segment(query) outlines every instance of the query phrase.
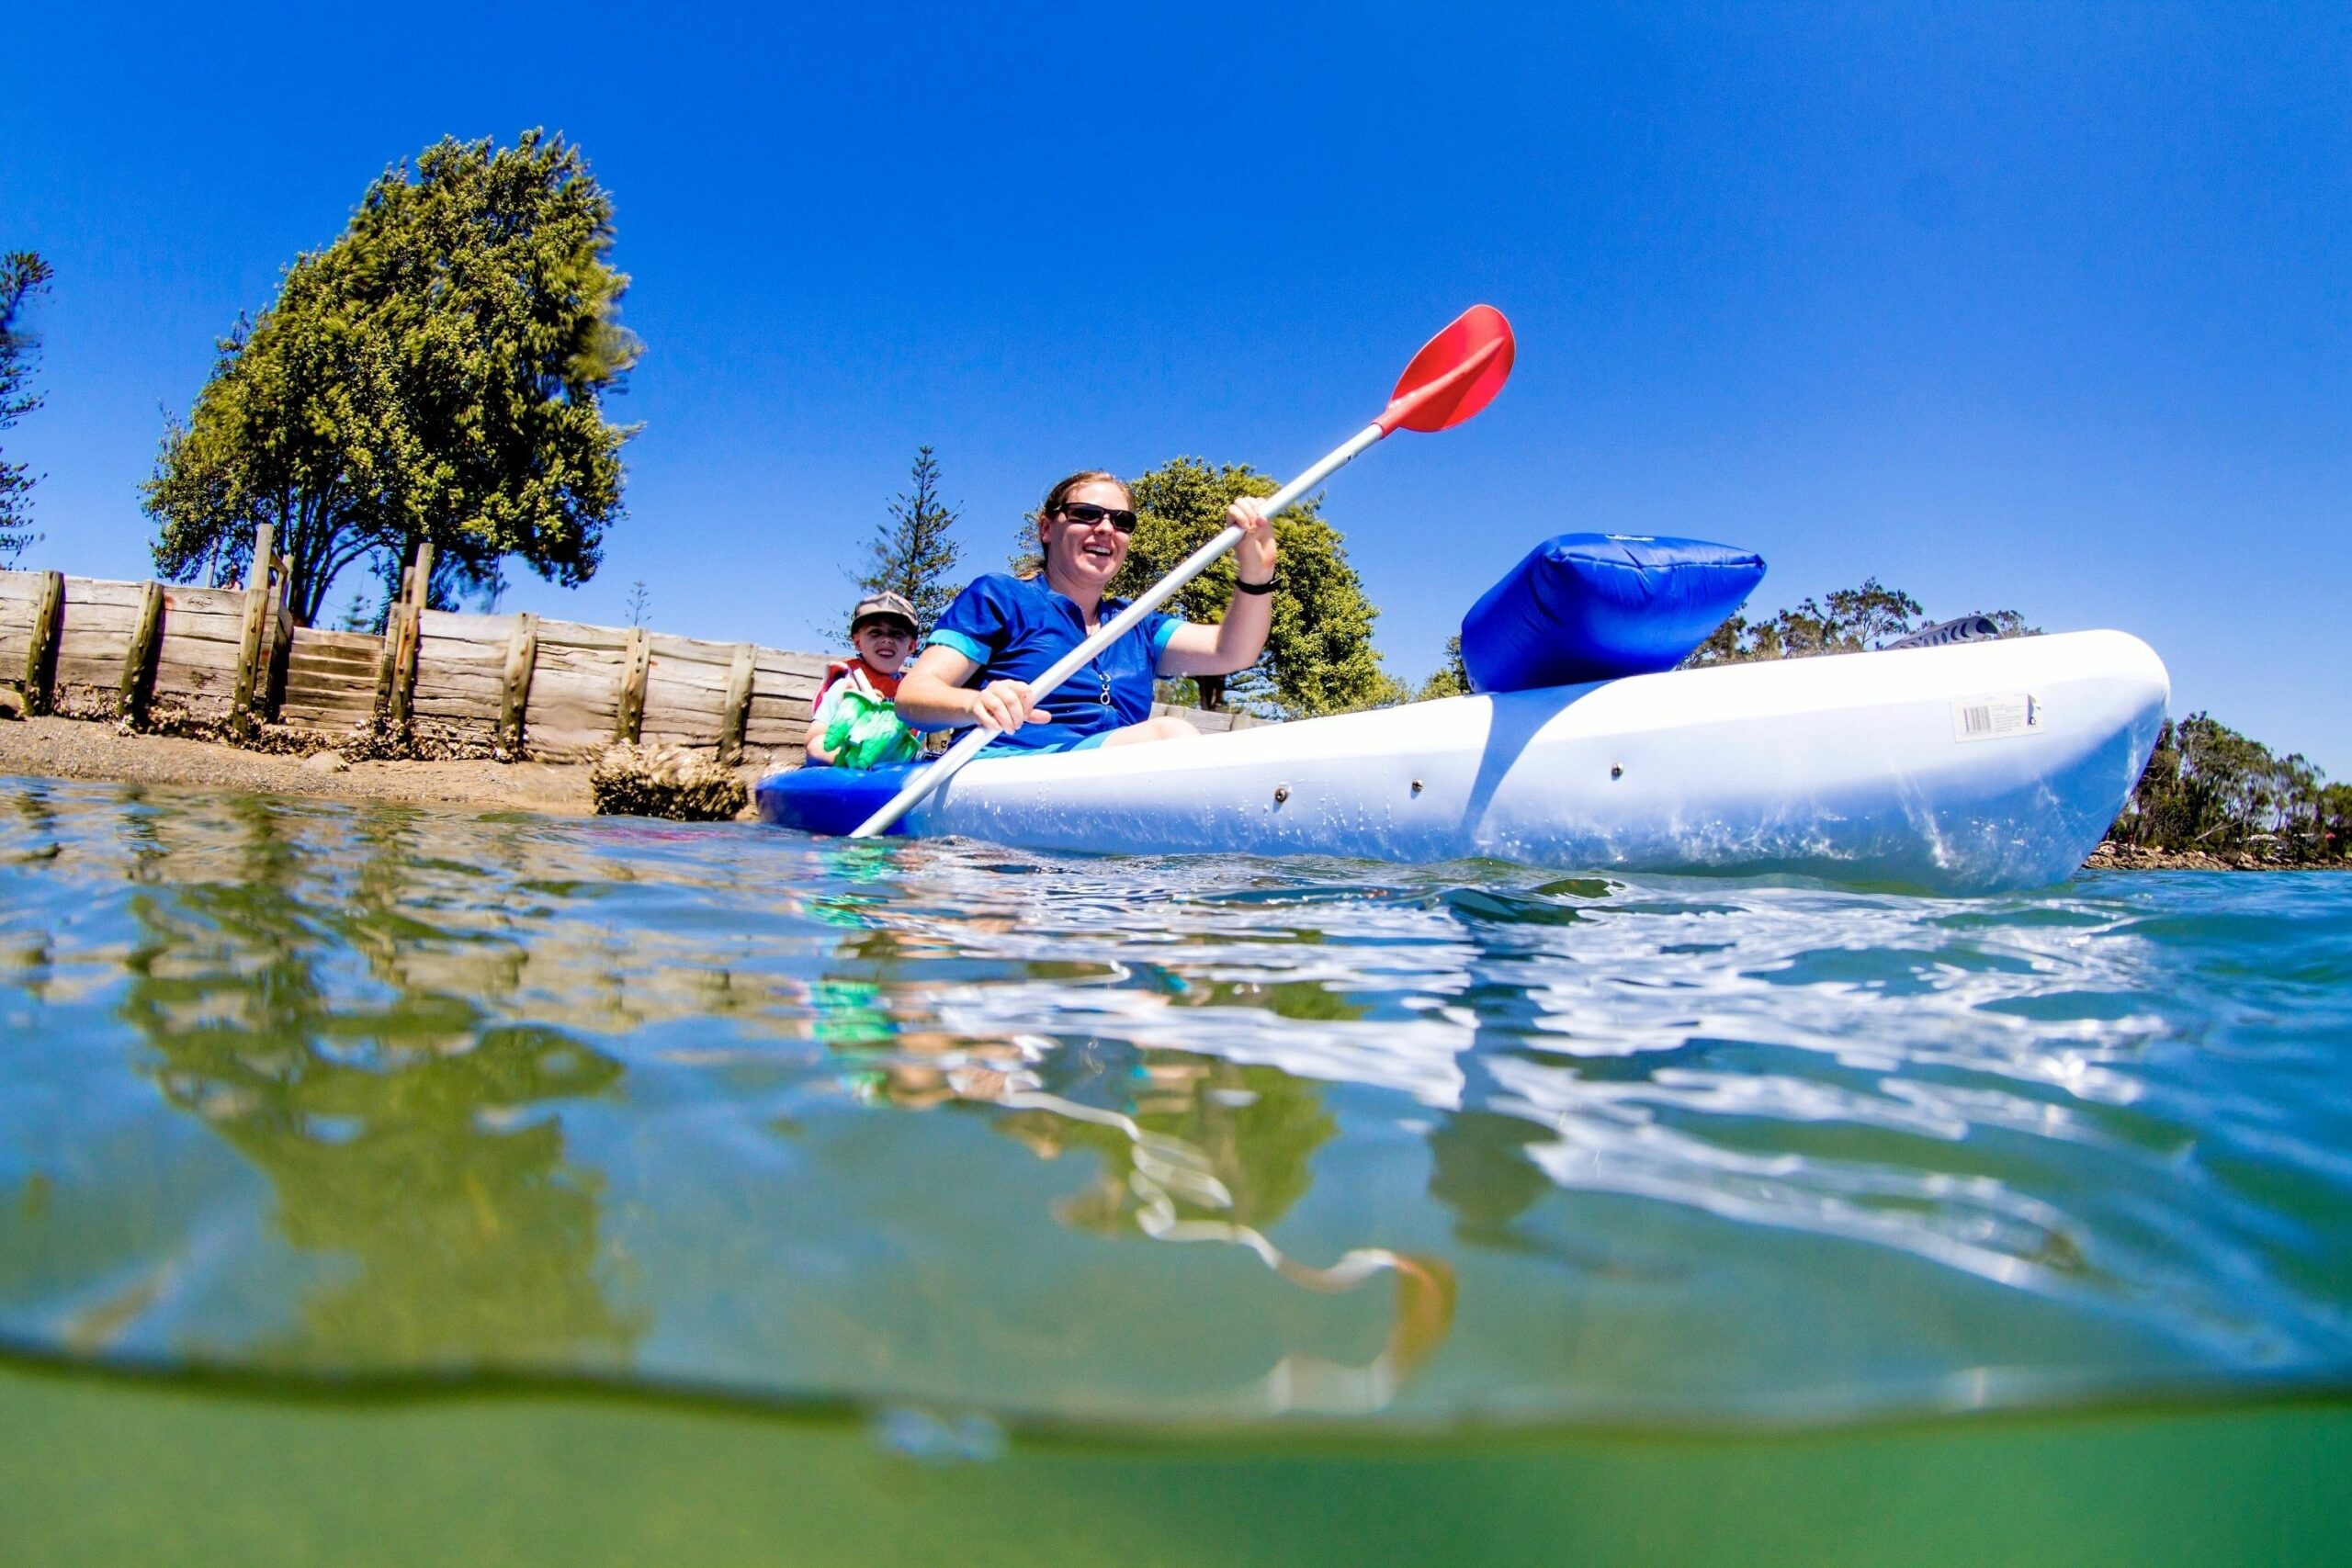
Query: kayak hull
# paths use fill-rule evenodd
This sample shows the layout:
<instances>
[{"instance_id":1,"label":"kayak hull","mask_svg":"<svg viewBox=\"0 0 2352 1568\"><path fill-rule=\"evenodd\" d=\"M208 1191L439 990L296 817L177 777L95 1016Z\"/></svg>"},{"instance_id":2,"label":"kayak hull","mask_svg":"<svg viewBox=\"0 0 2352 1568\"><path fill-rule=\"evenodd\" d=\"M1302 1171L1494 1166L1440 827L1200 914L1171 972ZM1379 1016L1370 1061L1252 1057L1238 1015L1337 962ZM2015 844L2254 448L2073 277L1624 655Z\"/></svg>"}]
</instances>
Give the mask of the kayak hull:
<instances>
[{"instance_id":1,"label":"kayak hull","mask_svg":"<svg viewBox=\"0 0 2352 1568\"><path fill-rule=\"evenodd\" d=\"M1035 756L981 757L907 818L912 836L959 835L1023 847L1101 852L1319 854L1419 863L1485 856L1561 869L1807 876L1958 894L2044 886L2073 874L2123 806L2154 743L2169 695L2166 671L2145 643L2120 632L2090 632L1667 672L1566 688L1456 698L1143 746ZM847 811L820 802L892 793L904 773L850 784L811 770L763 779L756 795L763 818L784 825L836 832Z\"/></svg>"}]
</instances>

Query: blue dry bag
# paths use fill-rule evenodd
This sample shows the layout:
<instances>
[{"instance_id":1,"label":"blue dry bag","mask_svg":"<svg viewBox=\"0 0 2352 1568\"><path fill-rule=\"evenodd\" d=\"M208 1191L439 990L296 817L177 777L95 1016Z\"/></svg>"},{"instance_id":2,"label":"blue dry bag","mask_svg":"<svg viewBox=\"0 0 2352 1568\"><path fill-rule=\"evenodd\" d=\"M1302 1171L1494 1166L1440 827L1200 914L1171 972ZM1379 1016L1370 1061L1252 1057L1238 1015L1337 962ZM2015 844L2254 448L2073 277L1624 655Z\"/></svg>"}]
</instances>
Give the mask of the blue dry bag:
<instances>
[{"instance_id":1,"label":"blue dry bag","mask_svg":"<svg viewBox=\"0 0 2352 1568\"><path fill-rule=\"evenodd\" d=\"M1765 573L1764 561L1756 553L1691 539L1597 534L1566 534L1538 546L1476 604L1462 621L1461 657L1475 687L1483 692L1507 692L1577 683L1667 670L1678 663L1747 599Z\"/></svg>"}]
</instances>

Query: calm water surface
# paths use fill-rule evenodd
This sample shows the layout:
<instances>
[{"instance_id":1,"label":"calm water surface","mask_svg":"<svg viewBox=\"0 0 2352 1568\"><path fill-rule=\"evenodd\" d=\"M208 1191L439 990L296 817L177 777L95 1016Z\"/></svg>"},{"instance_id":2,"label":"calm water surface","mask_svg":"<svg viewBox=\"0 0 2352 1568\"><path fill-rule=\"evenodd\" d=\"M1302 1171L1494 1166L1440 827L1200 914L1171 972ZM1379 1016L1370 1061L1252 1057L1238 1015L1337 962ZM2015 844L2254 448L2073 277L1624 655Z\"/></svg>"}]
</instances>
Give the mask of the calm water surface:
<instances>
[{"instance_id":1,"label":"calm water surface","mask_svg":"<svg viewBox=\"0 0 2352 1568\"><path fill-rule=\"evenodd\" d=\"M831 1476L812 1493L899 1533L794 1515L792 1560L922 1557L928 1520L1008 1561L1317 1559L1336 1537L1200 1539L1199 1487L1239 1516L1476 1520L1498 1561L1520 1526L1653 1560L1738 1560L1778 1528L1820 1560L1924 1560L1841 1504L1816 1518L1790 1498L1904 1495L1918 1517L1980 1520L1988 1485L2034 1518L2080 1519L2125 1472L2157 1499L2225 1469L2252 1518L2196 1547L2204 1561L2340 1555L2332 1513L2352 1498L2352 877L2096 874L2039 895L1954 902L1764 884L1551 875L1502 865L1057 858L970 844L845 845L752 827L685 829L10 781L0 787L0 1528L28 1561L360 1560L407 1522L303 1512L333 1491L254 1491L305 1462L436 1476L451 1454L556 1451L572 1491L534 1506L573 1533L531 1536L481 1496L468 1561L595 1560L631 1487L743 1487L689 1514L786 1506L761 1476ZM1014 1529L1058 1489L1089 1501L1067 1532ZM86 1495L96 1451L140 1456L103 1509ZM2213 1510L2138 1506L2176 1551ZM699 1543L696 1560L769 1561L777 1535ZM1347 1549L1363 1557L1419 1538L1395 1521Z\"/></svg>"}]
</instances>

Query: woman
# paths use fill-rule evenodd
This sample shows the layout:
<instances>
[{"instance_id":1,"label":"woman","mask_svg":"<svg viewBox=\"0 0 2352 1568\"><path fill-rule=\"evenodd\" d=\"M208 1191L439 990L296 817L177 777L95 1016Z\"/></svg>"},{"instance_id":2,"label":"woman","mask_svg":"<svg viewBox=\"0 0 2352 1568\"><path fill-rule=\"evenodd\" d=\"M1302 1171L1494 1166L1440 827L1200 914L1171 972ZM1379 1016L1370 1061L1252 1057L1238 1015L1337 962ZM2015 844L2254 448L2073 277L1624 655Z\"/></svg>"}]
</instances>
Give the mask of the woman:
<instances>
[{"instance_id":1,"label":"woman","mask_svg":"<svg viewBox=\"0 0 2352 1568\"><path fill-rule=\"evenodd\" d=\"M1155 611L1043 699L1029 683L1125 607L1125 601L1103 598L1104 590L1125 563L1136 521L1132 494L1117 477L1096 469L1071 475L1050 490L1038 515L1045 570L1035 580L988 573L972 582L939 618L922 654L901 680L896 705L902 719L922 728L978 724L1002 734L1001 745L1034 750L1074 750L1182 737L1197 733L1182 719L1149 716L1155 677L1232 674L1257 660L1270 627L1276 548L1271 525L1255 498L1236 501L1226 519L1245 531L1235 549L1239 588L1220 624L1200 626Z\"/></svg>"}]
</instances>

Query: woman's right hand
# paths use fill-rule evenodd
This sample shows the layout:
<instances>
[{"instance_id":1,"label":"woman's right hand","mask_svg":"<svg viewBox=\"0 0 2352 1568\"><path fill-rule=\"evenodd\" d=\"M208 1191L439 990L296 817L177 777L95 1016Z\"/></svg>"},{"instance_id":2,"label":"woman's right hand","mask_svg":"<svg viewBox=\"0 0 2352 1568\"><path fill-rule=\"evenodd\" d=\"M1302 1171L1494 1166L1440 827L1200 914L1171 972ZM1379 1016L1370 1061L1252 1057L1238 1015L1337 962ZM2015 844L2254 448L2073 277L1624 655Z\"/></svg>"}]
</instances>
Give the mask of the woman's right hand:
<instances>
[{"instance_id":1,"label":"woman's right hand","mask_svg":"<svg viewBox=\"0 0 2352 1568\"><path fill-rule=\"evenodd\" d=\"M1037 705L1027 682L1008 679L992 682L974 694L972 716L978 725L1000 733L1016 731L1028 722L1051 723L1052 715Z\"/></svg>"}]
</instances>

